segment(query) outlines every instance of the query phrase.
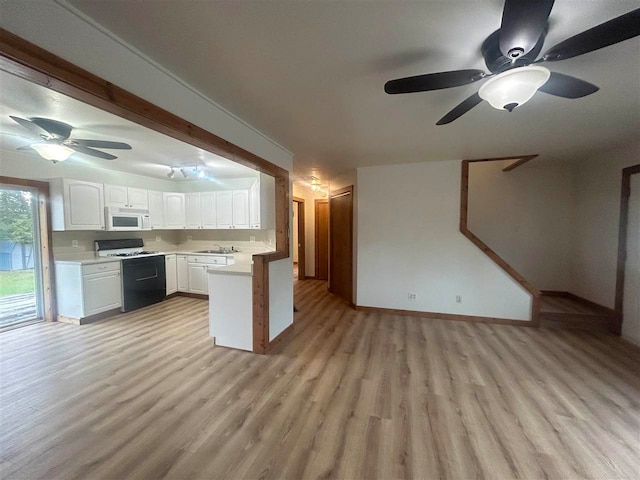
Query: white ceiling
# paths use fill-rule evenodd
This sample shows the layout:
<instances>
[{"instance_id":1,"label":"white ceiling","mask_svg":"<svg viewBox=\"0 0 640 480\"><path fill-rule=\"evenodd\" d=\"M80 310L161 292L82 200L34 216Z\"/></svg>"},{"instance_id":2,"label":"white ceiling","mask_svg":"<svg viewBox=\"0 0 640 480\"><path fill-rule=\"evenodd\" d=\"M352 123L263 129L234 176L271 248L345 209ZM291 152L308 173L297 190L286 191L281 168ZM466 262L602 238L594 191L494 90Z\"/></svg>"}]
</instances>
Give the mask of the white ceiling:
<instances>
[{"instance_id":1,"label":"white ceiling","mask_svg":"<svg viewBox=\"0 0 640 480\"><path fill-rule=\"evenodd\" d=\"M441 91L392 96L383 93L383 84L390 79L445 70L485 67L479 49L484 39L500 26L502 0L466 1L246 1L238 0L143 2L124 0L69 0L81 12L293 152L296 174L309 175L315 167L320 175L333 174L355 166L537 153L545 160L567 159L627 142L640 132L640 41L639 37L580 57L548 65L551 70L573 75L598 85L602 90L589 97L571 101L540 93L514 113L500 112L483 103L450 125L437 127L435 122L478 88L478 84ZM556 0L545 47L640 6L640 0Z\"/></svg>"},{"instance_id":2,"label":"white ceiling","mask_svg":"<svg viewBox=\"0 0 640 480\"><path fill-rule=\"evenodd\" d=\"M108 140L125 142L133 146L132 150L102 150L117 156L116 160L107 161L75 152L66 162L159 178L167 180L168 166L185 165L198 165L212 179L246 178L256 176L256 172L239 164L154 131L61 94L0 71L0 150L14 152L16 148L32 143L39 138L31 136L29 131L12 120L9 115L26 118L43 117L65 122L73 126L71 138ZM186 181L177 171L173 181ZM39 157L35 151L15 153Z\"/></svg>"}]
</instances>

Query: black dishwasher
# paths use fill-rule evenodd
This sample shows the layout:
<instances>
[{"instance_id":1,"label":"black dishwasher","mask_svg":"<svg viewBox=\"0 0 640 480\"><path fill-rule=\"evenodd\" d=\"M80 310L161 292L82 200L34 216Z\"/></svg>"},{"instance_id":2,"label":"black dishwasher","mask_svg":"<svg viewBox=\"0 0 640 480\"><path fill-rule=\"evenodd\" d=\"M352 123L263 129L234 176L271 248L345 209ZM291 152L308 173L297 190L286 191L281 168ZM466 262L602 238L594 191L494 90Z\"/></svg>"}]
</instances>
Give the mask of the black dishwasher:
<instances>
[{"instance_id":1,"label":"black dishwasher","mask_svg":"<svg viewBox=\"0 0 640 480\"><path fill-rule=\"evenodd\" d=\"M127 259L122 259L123 297L123 311L127 312L162 301L166 295L166 282L165 259L165 255L154 255L146 257Z\"/></svg>"}]
</instances>

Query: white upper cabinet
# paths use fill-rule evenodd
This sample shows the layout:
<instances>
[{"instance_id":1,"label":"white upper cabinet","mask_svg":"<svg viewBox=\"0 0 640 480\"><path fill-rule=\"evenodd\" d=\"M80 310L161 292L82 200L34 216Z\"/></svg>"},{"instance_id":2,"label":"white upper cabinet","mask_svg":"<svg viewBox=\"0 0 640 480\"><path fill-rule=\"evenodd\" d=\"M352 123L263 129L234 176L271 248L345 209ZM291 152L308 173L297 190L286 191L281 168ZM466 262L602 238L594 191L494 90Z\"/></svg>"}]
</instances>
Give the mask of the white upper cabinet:
<instances>
[{"instance_id":1,"label":"white upper cabinet","mask_svg":"<svg viewBox=\"0 0 640 480\"><path fill-rule=\"evenodd\" d=\"M232 213L233 199L233 191L218 191L216 194L216 206L217 224L217 228L221 229L233 227L233 217Z\"/></svg>"},{"instance_id":2,"label":"white upper cabinet","mask_svg":"<svg viewBox=\"0 0 640 480\"><path fill-rule=\"evenodd\" d=\"M204 192L200 194L201 222L202 228L207 229L216 229L217 227L216 195L216 192Z\"/></svg>"},{"instance_id":3,"label":"white upper cabinet","mask_svg":"<svg viewBox=\"0 0 640 480\"><path fill-rule=\"evenodd\" d=\"M149 202L149 211L152 227L154 229L160 229L164 228L164 201L163 192L150 191L148 192Z\"/></svg>"},{"instance_id":4,"label":"white upper cabinet","mask_svg":"<svg viewBox=\"0 0 640 480\"><path fill-rule=\"evenodd\" d=\"M110 207L145 209L149 208L148 190L144 189L107 184L104 185L105 206Z\"/></svg>"},{"instance_id":5,"label":"white upper cabinet","mask_svg":"<svg viewBox=\"0 0 640 480\"><path fill-rule=\"evenodd\" d=\"M67 230L105 230L105 217L103 184L75 180L55 179L51 181L52 227L55 231Z\"/></svg>"},{"instance_id":6,"label":"white upper cabinet","mask_svg":"<svg viewBox=\"0 0 640 480\"><path fill-rule=\"evenodd\" d=\"M193 193L189 193L185 194L185 223L187 229L198 229L202 228L201 199L201 194L197 192Z\"/></svg>"},{"instance_id":7,"label":"white upper cabinet","mask_svg":"<svg viewBox=\"0 0 640 480\"><path fill-rule=\"evenodd\" d=\"M141 209L149 209L148 190L144 189L128 187L128 200L130 208Z\"/></svg>"},{"instance_id":8,"label":"white upper cabinet","mask_svg":"<svg viewBox=\"0 0 640 480\"><path fill-rule=\"evenodd\" d=\"M164 208L164 228L169 229L184 229L186 221L185 216L185 193L167 192L163 192Z\"/></svg>"},{"instance_id":9,"label":"white upper cabinet","mask_svg":"<svg viewBox=\"0 0 640 480\"><path fill-rule=\"evenodd\" d=\"M249 228L254 229L261 229L260 208L260 181L256 180L251 187L249 191Z\"/></svg>"},{"instance_id":10,"label":"white upper cabinet","mask_svg":"<svg viewBox=\"0 0 640 480\"><path fill-rule=\"evenodd\" d=\"M240 229L249 229L249 190L233 190L232 213L233 228Z\"/></svg>"}]
</instances>

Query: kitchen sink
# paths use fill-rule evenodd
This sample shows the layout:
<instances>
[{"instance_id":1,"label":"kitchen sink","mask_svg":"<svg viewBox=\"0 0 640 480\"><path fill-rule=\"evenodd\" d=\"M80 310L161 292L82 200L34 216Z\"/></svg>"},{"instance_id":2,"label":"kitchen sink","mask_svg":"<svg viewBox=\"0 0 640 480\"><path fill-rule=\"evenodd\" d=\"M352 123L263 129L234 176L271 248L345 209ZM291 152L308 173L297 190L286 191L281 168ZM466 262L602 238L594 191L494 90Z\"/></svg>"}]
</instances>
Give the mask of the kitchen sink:
<instances>
[{"instance_id":1,"label":"kitchen sink","mask_svg":"<svg viewBox=\"0 0 640 480\"><path fill-rule=\"evenodd\" d=\"M230 249L221 249L219 250L206 250L196 251L193 253L210 254L229 254L237 252Z\"/></svg>"}]
</instances>

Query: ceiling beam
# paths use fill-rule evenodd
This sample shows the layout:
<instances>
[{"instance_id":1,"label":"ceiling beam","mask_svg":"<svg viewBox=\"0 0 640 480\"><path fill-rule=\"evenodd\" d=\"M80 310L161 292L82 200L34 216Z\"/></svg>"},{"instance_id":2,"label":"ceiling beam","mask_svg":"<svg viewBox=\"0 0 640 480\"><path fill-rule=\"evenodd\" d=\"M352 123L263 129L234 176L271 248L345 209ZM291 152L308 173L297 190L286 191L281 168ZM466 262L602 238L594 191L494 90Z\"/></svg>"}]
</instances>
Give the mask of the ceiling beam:
<instances>
[{"instance_id":1,"label":"ceiling beam","mask_svg":"<svg viewBox=\"0 0 640 480\"><path fill-rule=\"evenodd\" d=\"M539 155L535 154L537 155L531 155L523 157L511 163L503 168L503 172L507 172L513 170L518 167L524 164L537 157Z\"/></svg>"}]
</instances>

